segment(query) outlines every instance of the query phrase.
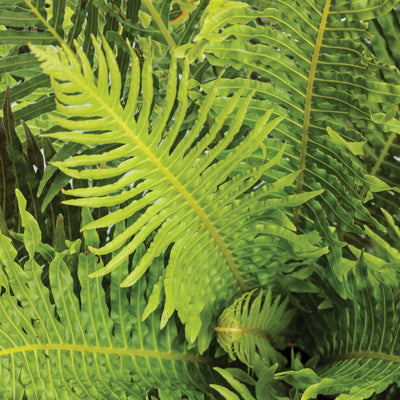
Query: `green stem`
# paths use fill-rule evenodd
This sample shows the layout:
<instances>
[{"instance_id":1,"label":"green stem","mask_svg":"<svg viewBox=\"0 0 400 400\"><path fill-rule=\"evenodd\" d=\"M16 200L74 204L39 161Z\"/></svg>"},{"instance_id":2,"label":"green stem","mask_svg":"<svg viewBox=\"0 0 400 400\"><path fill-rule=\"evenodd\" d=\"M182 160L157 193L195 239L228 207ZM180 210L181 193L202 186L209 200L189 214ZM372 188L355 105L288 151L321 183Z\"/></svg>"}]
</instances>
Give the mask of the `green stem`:
<instances>
[{"instance_id":1,"label":"green stem","mask_svg":"<svg viewBox=\"0 0 400 400\"><path fill-rule=\"evenodd\" d=\"M167 27L166 27L159 14L155 8L152 3L152 0L142 0L142 4L144 4L150 13L154 22L155 22L159 29L161 33L164 37L167 43L171 50L175 48L176 44L174 40L170 34Z\"/></svg>"},{"instance_id":2,"label":"green stem","mask_svg":"<svg viewBox=\"0 0 400 400\"><path fill-rule=\"evenodd\" d=\"M66 44L65 42L59 35L56 31L43 16L42 16L37 7L32 4L30 0L24 0L25 3L32 11L43 24L46 28L54 37L60 44Z\"/></svg>"},{"instance_id":3,"label":"green stem","mask_svg":"<svg viewBox=\"0 0 400 400\"><path fill-rule=\"evenodd\" d=\"M176 48L176 44L169 31L168 32L168 27L165 25L160 16L160 15L155 8L152 3L152 0L142 0L142 2L146 7L150 13L154 22L155 22L166 41L169 47L171 52ZM178 59L178 64L182 72L184 67L184 63L182 59Z\"/></svg>"},{"instance_id":4,"label":"green stem","mask_svg":"<svg viewBox=\"0 0 400 400\"><path fill-rule=\"evenodd\" d=\"M46 352L51 351L62 352L60 351L71 352L76 352L92 354L126 356L132 358L138 357L147 358L153 358L167 360L205 364L214 364L213 359L206 356L184 353L183 354L171 352L155 350L148 350L141 348L137 349L133 348L122 348L106 347L85 345L65 343L34 343L21 346L0 350L0 357L9 356L13 354L22 353L44 351Z\"/></svg>"}]
</instances>

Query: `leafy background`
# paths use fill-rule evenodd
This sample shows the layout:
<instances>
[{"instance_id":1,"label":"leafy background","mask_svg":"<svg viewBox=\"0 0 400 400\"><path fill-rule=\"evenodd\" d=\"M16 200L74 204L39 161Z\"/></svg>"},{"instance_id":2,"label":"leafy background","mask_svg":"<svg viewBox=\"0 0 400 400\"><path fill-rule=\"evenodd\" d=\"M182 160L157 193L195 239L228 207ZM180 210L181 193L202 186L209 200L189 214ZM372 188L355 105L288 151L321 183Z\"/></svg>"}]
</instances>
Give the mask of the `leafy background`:
<instances>
[{"instance_id":1,"label":"leafy background","mask_svg":"<svg viewBox=\"0 0 400 400\"><path fill-rule=\"evenodd\" d=\"M2 319L0 323L0 395L12 399L61 398L204 399L397 399L400 364L399 333L399 122L399 7L396 1L226 1L78 0L2 0L0 7L0 97L4 106L0 126L0 266Z\"/></svg>"}]
</instances>

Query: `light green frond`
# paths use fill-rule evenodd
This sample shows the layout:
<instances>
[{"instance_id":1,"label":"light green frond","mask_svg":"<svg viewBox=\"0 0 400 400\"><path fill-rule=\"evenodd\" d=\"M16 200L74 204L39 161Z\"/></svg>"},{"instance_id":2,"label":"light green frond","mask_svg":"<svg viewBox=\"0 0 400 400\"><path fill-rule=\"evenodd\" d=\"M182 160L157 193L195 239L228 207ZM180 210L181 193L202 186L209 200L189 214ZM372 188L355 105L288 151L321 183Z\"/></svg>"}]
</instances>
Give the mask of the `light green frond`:
<instances>
[{"instance_id":1,"label":"light green frond","mask_svg":"<svg viewBox=\"0 0 400 400\"><path fill-rule=\"evenodd\" d=\"M187 350L174 322L169 323L163 331L159 330L159 310L143 322L139 321L145 305L145 299L155 280L157 265L149 276L140 280L132 291L118 287L127 263L111 275L108 296L100 280L94 280L87 278L97 267L98 259L91 253L79 253L78 277L80 286L79 296L75 291L68 261L67 252L55 253L49 265L50 291L42 282L42 267L34 260L40 246L40 231L34 218L25 211L26 200L17 192L24 229L24 242L30 257L19 265L15 260L17 253L10 239L0 233L0 280L2 287L0 298L1 319L0 324L0 394L2 398L18 398L115 399L129 398L141 400L153 388L169 390L196 398L209 391L207 384L212 381L207 365L211 360ZM85 232L85 246L99 244L96 232ZM83 220L88 223L92 217L87 209L83 209ZM123 224L117 224L116 234L124 229ZM138 254L132 263L138 262Z\"/></svg>"},{"instance_id":2,"label":"light green frond","mask_svg":"<svg viewBox=\"0 0 400 400\"><path fill-rule=\"evenodd\" d=\"M243 371L234 369L224 369L216 367L214 369L228 382L237 393L241 396L240 399L247 400L255 400L254 398L246 386L239 379L244 377L247 383L251 382L254 386L255 381L248 376ZM219 392L224 398L228 400L232 399L239 399L239 397L230 390L223 386L214 384L209 386Z\"/></svg>"},{"instance_id":3,"label":"light green frond","mask_svg":"<svg viewBox=\"0 0 400 400\"><path fill-rule=\"evenodd\" d=\"M299 394L292 389L289 393L283 382L274 378L277 368L277 364L270 366L265 365L259 358L255 366L255 374L250 375L242 370L234 368L227 368L223 369L218 367L213 368L224 378L224 386L211 383L210 387L217 391L224 399L229 400L233 399L248 400L300 400Z\"/></svg>"},{"instance_id":4,"label":"light green frond","mask_svg":"<svg viewBox=\"0 0 400 400\"><path fill-rule=\"evenodd\" d=\"M100 248L88 247L92 253L100 255L118 252L105 267L91 273L90 277L100 277L120 267L141 244L151 238L150 244L139 263L123 281L121 286L131 286L139 280L155 258L163 254L169 246L173 244L164 280L166 301L162 322L162 327L176 309L185 326L189 342L201 336L201 349L205 350L211 338L210 326L216 304L223 304L240 290L246 291L252 281L251 272L265 266L265 262L256 254L271 245L269 238L282 238L291 257L315 259L327 251L307 240L298 246L302 239L286 228L275 226L274 217L256 223L257 216L272 214L278 205L274 200L266 201L272 187L256 186L263 172L280 162L284 147L264 165L248 168L233 176L233 171L254 153L262 143L266 135L282 121L282 116L271 120L271 113L266 111L253 128L241 141L234 144L233 140L240 130L252 92L244 100L244 108L238 113L227 131L216 141L241 98L241 91L230 98L224 111L219 114L206 134L202 133L218 87L218 80L203 101L193 126L189 130L181 125L187 112L187 89L188 69L186 65L177 91L176 62L173 57L165 105L162 113L153 120L152 103L151 62L146 58L142 71L136 70L135 82L141 80L143 101L138 111L132 108L137 102L138 84L134 82L126 108L122 107L119 96L120 76L108 44L103 40L103 47L93 38L99 67L98 80L87 65L87 58L78 46L76 57L69 48L37 52L45 71L51 76L56 96L61 102L56 122L68 131L46 135L57 139L85 144L101 143L119 145L116 149L88 157L78 156L52 163L71 177L97 180L94 188L76 189L66 192L83 198L66 201L72 205L102 207L121 204L130 199L135 200L82 227L84 231L109 226L122 221L130 221L125 230ZM310 195L287 197L279 204L279 208L298 205L322 193L314 190ZM243 248L257 236L259 243L254 253L244 257ZM119 179L112 184L101 185L101 180L112 177ZM177 99L177 111L172 115L172 106ZM82 117L87 108L90 118ZM219 157L229 147L226 157ZM136 212L141 212L140 216L132 220ZM131 51L132 60L136 59L135 53Z\"/></svg>"}]
</instances>

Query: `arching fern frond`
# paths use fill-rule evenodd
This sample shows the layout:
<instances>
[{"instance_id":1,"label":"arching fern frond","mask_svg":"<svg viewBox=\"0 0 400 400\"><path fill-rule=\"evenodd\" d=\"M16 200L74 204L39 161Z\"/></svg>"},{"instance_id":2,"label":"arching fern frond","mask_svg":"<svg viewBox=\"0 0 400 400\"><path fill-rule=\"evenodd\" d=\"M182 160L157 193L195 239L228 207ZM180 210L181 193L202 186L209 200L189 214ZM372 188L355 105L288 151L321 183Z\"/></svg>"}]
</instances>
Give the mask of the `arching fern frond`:
<instances>
[{"instance_id":1,"label":"arching fern frond","mask_svg":"<svg viewBox=\"0 0 400 400\"><path fill-rule=\"evenodd\" d=\"M314 399L319 395L338 395L337 400L366 400L375 393L380 393L393 383L398 383L400 376L400 307L398 293L398 265L392 263L385 266L369 268L367 264L368 258L361 255L353 270L350 271L346 281L340 284L335 290L322 282L323 276L322 272L320 282L326 297L325 302L320 305L316 296L310 297L307 306L311 313L303 317L308 334L302 335L305 349L309 349L312 356L319 356L311 365L312 369L278 373L275 378L281 379L304 391L302 400ZM345 300L338 295L344 292Z\"/></svg>"},{"instance_id":2,"label":"arching fern frond","mask_svg":"<svg viewBox=\"0 0 400 400\"><path fill-rule=\"evenodd\" d=\"M291 231L292 225L279 226L283 218L278 210L283 207L293 207L317 195L321 191L267 200L272 193L295 179L298 174L292 174L271 185L258 185L262 173L280 161L284 147L268 162L256 167L246 167L232 175L232 171L261 146L266 135L281 121L282 117L270 120L270 111L264 114L253 129L239 141L232 143L242 126L251 94L247 98L228 130L222 130L241 97L242 91L233 96L209 129L205 130L205 122L214 100L218 81L198 110L195 124L189 129L184 125L188 104L188 64L186 64L177 90L176 59L171 64L165 107L156 119L152 113L152 69L149 48L141 73L136 55L132 49L132 82L128 99L124 108L120 102L120 76L112 51L104 41L103 48L94 40L99 70L96 78L83 51L77 46L78 57L67 46L54 51L37 50L43 68L51 77L58 103L59 116L54 116L55 121L70 132L52 133L47 136L66 141L99 146L99 154L77 156L53 164L75 179L92 179L98 182L93 188L66 190L67 194L81 197L65 203L72 205L98 207L120 206L106 216L84 226L83 230L106 227L121 221L130 221L125 231L120 234L101 248L89 248L92 253L99 255L119 251L105 267L90 275L100 277L118 268L146 239L151 243L138 264L124 280L121 286L129 286L138 281L148 268L154 258L162 254L172 245L168 267L164 276L166 303L162 322L163 326L176 308L185 325L188 339L193 342L202 327L203 350L211 337L209 326L216 309L223 307L239 290L246 291L252 279L252 270L265 266L265 260L255 256L270 246L268 236L285 244L295 259L320 257L327 250L313 245L319 240L316 236L301 240ZM102 152L101 144L112 144L116 146L113 150ZM101 185L101 179L116 178L113 184ZM253 254L249 249L247 242L255 245ZM132 220L136 212L142 213L137 219ZM271 218L259 219L270 212ZM139 91L143 99L139 108ZM221 157L229 146L227 157ZM177 111L172 112L177 99Z\"/></svg>"},{"instance_id":3,"label":"arching fern frond","mask_svg":"<svg viewBox=\"0 0 400 400\"><path fill-rule=\"evenodd\" d=\"M245 294L234 302L233 304L223 311L220 317L216 329L218 342L225 351L229 354L232 359L238 359L250 367L253 367L256 359L256 354L260 356L265 363L282 363L283 357L276 349L282 348L285 344L284 334L293 316L293 311L287 310L288 299L282 302L280 300L280 295L272 301L272 291L268 292L264 299L262 291L255 298L255 292L253 291Z\"/></svg>"},{"instance_id":4,"label":"arching fern frond","mask_svg":"<svg viewBox=\"0 0 400 400\"><path fill-rule=\"evenodd\" d=\"M326 190L318 199L325 220L344 231L358 234L362 233L353 219L358 219L371 226L379 227L379 221L373 218L363 203L367 192L378 192L391 188L368 173L358 158L362 154L351 151L351 146L359 146L360 150L365 140L383 145L391 133L384 133L383 124L378 118L394 113L400 100L400 87L397 81L389 83L382 79L380 73L388 68L375 60L363 43L368 43L373 34L368 27L367 20L387 14L398 2L373 0L360 2L309 1L305 2L296 0L274 1L257 0L245 2L225 2L222 8L217 1L209 3L201 31L197 37L198 50L214 66L235 69L234 78L223 78L217 94L218 98L214 110L217 114L225 105L227 96L243 86L256 92L244 122L252 126L265 111L272 108L276 114L287 116L272 132L272 136L286 141L293 147L288 147L285 156L288 160L287 167L292 170L301 170L296 186L297 193L322 187ZM319 227L319 222L308 206L301 209L307 217L314 221L314 227ZM334 247L335 238L329 239L325 233L326 240ZM340 264L336 262L335 269L340 277ZM299 221L300 209L296 209L295 217ZM357 189L364 187L362 193Z\"/></svg>"},{"instance_id":5,"label":"arching fern frond","mask_svg":"<svg viewBox=\"0 0 400 400\"><path fill-rule=\"evenodd\" d=\"M43 268L35 261L37 252L41 251L41 233L36 221L25 209L26 201L21 194L17 192L18 201L24 230L24 241L29 257L25 262L15 259L17 253L10 238L0 233L0 281L1 285L0 304L0 394L1 398L16 399L64 398L71 399L121 399L128 398L142 400L147 393L154 388L176 394L168 398L179 400L183 394L195 399L202 399L205 393L210 391L207 386L213 380L208 365L212 360L189 351L185 347L184 335L179 334L175 322L171 320L163 331L159 330L160 309L144 322L140 320L145 304L145 298L157 275L142 278L131 291L119 287L121 276L128 265L125 261L121 269L111 274L109 285L106 292L100 280L89 279L88 275L97 269L99 260L92 254L79 253L78 277L80 286L79 296L74 291L74 284L68 264L68 255L80 251L80 241L70 243L69 248L60 254L47 245L46 249L50 260L49 270L50 290L42 283ZM95 231L84 232L85 246L96 246L99 240ZM83 209L83 220L87 223L92 219L88 209ZM124 230L123 222L116 226L116 234ZM151 271L159 269L156 262Z\"/></svg>"}]
</instances>

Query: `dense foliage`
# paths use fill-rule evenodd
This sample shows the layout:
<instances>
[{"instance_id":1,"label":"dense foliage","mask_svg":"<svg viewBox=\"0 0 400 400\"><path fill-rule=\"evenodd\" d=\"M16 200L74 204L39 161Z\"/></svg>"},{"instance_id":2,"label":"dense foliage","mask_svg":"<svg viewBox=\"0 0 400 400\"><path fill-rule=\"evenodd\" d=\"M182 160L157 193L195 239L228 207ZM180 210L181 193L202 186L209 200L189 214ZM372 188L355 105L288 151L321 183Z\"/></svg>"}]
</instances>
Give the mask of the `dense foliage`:
<instances>
[{"instance_id":1,"label":"dense foliage","mask_svg":"<svg viewBox=\"0 0 400 400\"><path fill-rule=\"evenodd\" d=\"M0 397L4 399L226 399L231 400L398 399L400 375L400 151L398 108L400 101L400 8L395 0L256 0L240 2L225 0L0 0L0 101L4 104L0 126Z\"/></svg>"}]
</instances>

